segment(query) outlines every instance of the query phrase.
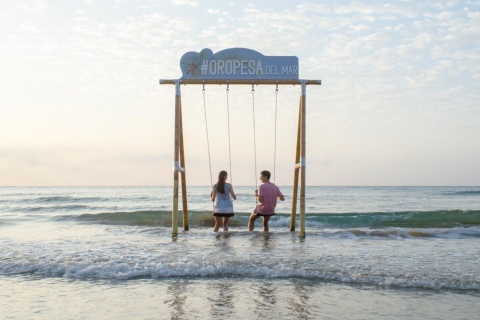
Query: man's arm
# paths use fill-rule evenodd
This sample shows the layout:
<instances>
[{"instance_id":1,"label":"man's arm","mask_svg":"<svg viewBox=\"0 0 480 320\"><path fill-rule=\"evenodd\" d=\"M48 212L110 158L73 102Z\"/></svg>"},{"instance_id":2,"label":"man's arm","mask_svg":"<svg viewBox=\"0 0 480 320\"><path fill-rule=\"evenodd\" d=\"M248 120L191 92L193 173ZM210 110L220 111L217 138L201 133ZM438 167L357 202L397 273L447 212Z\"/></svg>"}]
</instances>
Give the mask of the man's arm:
<instances>
[{"instance_id":1,"label":"man's arm","mask_svg":"<svg viewBox=\"0 0 480 320\"><path fill-rule=\"evenodd\" d=\"M255 190L256 200L257 198L258 202L263 203L264 201L264 197L258 194L258 190Z\"/></svg>"}]
</instances>

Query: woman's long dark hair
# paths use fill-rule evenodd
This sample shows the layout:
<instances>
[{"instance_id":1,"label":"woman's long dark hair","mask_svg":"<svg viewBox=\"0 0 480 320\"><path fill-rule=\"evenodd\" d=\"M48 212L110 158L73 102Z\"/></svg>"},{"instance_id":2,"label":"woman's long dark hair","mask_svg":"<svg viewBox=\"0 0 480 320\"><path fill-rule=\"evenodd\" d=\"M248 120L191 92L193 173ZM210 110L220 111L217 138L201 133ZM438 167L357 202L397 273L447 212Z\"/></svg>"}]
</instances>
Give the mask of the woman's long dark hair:
<instances>
[{"instance_id":1,"label":"woman's long dark hair","mask_svg":"<svg viewBox=\"0 0 480 320\"><path fill-rule=\"evenodd\" d=\"M217 184L217 191L222 194L226 193L225 192L225 177L227 176L227 172L223 170L219 173Z\"/></svg>"}]
</instances>

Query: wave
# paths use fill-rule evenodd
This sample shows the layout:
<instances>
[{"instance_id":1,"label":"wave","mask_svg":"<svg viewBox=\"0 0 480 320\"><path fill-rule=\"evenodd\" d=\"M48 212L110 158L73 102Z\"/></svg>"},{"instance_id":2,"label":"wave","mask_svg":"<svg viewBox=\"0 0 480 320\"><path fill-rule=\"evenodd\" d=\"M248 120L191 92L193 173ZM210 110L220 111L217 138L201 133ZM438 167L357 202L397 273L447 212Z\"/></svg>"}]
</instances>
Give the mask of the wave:
<instances>
[{"instance_id":1,"label":"wave","mask_svg":"<svg viewBox=\"0 0 480 320\"><path fill-rule=\"evenodd\" d=\"M90 196L83 197L75 196L41 196L39 197L32 197L15 200L15 203L40 204L49 204L76 203L103 203L112 201L112 197ZM116 196L114 201L118 201L125 200L134 202L137 201L149 201L153 198L146 196L126 197L128 196L120 197ZM13 200L5 200L5 202L9 201Z\"/></svg>"},{"instance_id":2,"label":"wave","mask_svg":"<svg viewBox=\"0 0 480 320\"><path fill-rule=\"evenodd\" d=\"M96 208L90 206L77 204L64 204L66 205L61 205L53 207L51 206L35 206L16 208L9 208L10 211L26 212L33 213L37 213L57 211L72 211L77 210L75 211L84 210L82 211L95 209Z\"/></svg>"},{"instance_id":3,"label":"wave","mask_svg":"<svg viewBox=\"0 0 480 320\"><path fill-rule=\"evenodd\" d=\"M356 226L361 227L399 227L422 228L442 228L463 227L480 226L480 210L438 210L434 211L423 211L385 212L379 212L363 214L364 213L332 214L318 215L318 219L322 220L327 226L348 227Z\"/></svg>"},{"instance_id":4,"label":"wave","mask_svg":"<svg viewBox=\"0 0 480 320\"><path fill-rule=\"evenodd\" d=\"M134 211L132 212L108 212L92 214L83 214L73 217L70 215L61 216L54 219L59 220L67 220L74 219L83 222L90 222L106 224L136 225L141 226L162 226L167 227L172 225L172 213L168 211ZM199 226L206 226L210 227L213 226L213 220L212 213L207 211L203 212L198 211L196 212L190 212L188 219L189 219L189 224ZM182 223L182 215L180 212L179 217L179 222ZM230 225L235 226L236 224L233 220Z\"/></svg>"},{"instance_id":5,"label":"wave","mask_svg":"<svg viewBox=\"0 0 480 320\"><path fill-rule=\"evenodd\" d=\"M306 214L306 227L347 229L356 228L378 228L382 229L389 228L437 228L476 227L480 226L480 210L441 210L437 211L411 212L384 212L362 213L330 213L326 214L312 213ZM107 224L117 224L147 226L162 226L167 227L171 226L172 220L171 211L160 211L148 210L146 211L118 212L90 213L82 214L77 216L67 215L56 217L55 220L69 220L73 219L82 222L89 222ZM190 226L213 227L212 211L190 211L188 215L188 221ZM269 220L272 227L290 226L290 214L277 214ZM236 213L229 223L230 227L245 226L248 220L249 213ZM179 225L182 225L183 216L180 210L179 215Z\"/></svg>"},{"instance_id":6,"label":"wave","mask_svg":"<svg viewBox=\"0 0 480 320\"><path fill-rule=\"evenodd\" d=\"M69 203L74 202L86 202L101 201L102 199L98 197L83 197L61 196L48 196L46 197L40 197L30 200L39 203L48 203L46 204L55 203L65 203L65 202ZM109 199L103 198L104 202L105 201Z\"/></svg>"},{"instance_id":7,"label":"wave","mask_svg":"<svg viewBox=\"0 0 480 320\"><path fill-rule=\"evenodd\" d=\"M0 263L0 274L5 275L31 274L47 277L51 276L75 279L103 279L126 280L145 278L157 279L174 278L225 278L250 279L254 278L271 279L298 279L316 281L338 282L343 283L369 285L384 287L418 288L438 290L443 289L465 291L480 291L480 282L467 277L452 277L445 275L427 275L397 274L393 276L387 273L379 274L357 273L347 270L299 268L299 266L282 264L274 268L268 265L236 260L218 262L206 261L179 261L137 262L133 264L123 261L100 261L57 261L5 263Z\"/></svg>"},{"instance_id":8,"label":"wave","mask_svg":"<svg viewBox=\"0 0 480 320\"><path fill-rule=\"evenodd\" d=\"M480 190L470 190L468 191L459 191L446 194L449 195L457 195L472 196L476 196L480 195Z\"/></svg>"}]
</instances>

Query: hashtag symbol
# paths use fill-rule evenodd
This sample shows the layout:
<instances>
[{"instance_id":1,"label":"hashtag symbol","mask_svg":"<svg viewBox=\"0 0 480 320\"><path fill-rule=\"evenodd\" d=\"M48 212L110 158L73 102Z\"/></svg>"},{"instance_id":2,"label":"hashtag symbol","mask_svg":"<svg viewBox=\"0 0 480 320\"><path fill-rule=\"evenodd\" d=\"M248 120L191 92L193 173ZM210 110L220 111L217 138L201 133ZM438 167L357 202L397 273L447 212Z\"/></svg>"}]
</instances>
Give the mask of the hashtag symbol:
<instances>
[{"instance_id":1,"label":"hashtag symbol","mask_svg":"<svg viewBox=\"0 0 480 320\"><path fill-rule=\"evenodd\" d=\"M208 69L208 62L207 60L203 60L201 67L201 73L202 75L206 74L206 73Z\"/></svg>"}]
</instances>

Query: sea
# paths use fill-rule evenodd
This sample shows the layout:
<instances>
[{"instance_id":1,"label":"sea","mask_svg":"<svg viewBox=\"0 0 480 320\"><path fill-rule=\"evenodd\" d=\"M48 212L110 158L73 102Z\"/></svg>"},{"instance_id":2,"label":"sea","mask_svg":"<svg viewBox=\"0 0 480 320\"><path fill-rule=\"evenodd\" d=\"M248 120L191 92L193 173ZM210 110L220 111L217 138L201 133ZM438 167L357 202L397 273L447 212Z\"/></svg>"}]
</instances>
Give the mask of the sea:
<instances>
[{"instance_id":1,"label":"sea","mask_svg":"<svg viewBox=\"0 0 480 320\"><path fill-rule=\"evenodd\" d=\"M290 217L292 210L292 186L280 186L286 200L277 204L277 213L270 221L270 232L264 232L259 218L252 233L247 230L248 216L255 206L254 187L233 187L238 197L234 202L235 216L230 220L229 231L213 232L212 203L209 198L210 187L187 187L189 231L184 230L182 219L182 202L180 197L179 232L177 237L172 237L173 186L160 187L0 187L0 319L467 319L480 319L480 187L352 187L306 186L306 238L300 238L298 231L298 207L296 231L290 231Z\"/></svg>"}]
</instances>

